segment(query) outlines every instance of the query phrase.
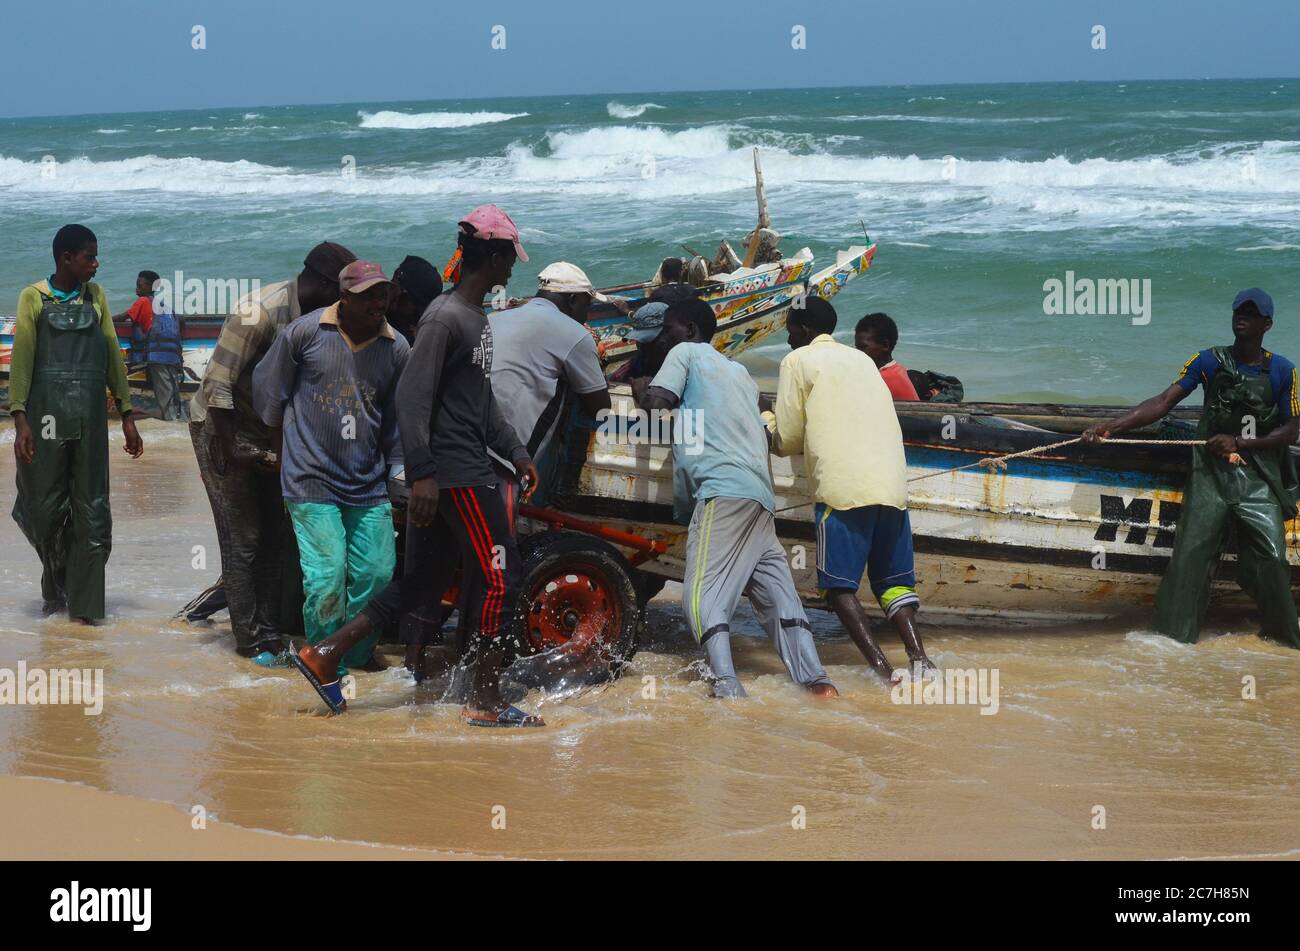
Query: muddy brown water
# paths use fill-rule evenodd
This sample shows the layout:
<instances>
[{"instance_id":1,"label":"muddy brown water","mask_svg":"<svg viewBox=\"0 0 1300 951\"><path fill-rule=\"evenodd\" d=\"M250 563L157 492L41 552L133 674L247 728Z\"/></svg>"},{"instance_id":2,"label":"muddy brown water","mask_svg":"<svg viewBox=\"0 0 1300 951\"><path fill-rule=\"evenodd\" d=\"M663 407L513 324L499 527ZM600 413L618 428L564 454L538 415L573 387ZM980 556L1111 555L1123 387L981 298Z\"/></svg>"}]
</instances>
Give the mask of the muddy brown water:
<instances>
[{"instance_id":1,"label":"muddy brown water","mask_svg":"<svg viewBox=\"0 0 1300 951\"><path fill-rule=\"evenodd\" d=\"M700 674L702 652L690 641L669 591L652 605L649 638L621 681L553 699L532 693L524 704L546 715L546 730L511 732L467 729L434 688L414 688L401 668L358 676L358 695L346 717L330 718L297 673L257 669L234 654L226 624L194 628L168 618L219 573L215 535L183 425L146 424L146 455L132 463L113 442L114 551L109 566L107 623L94 629L40 615L37 560L8 516L13 497L12 430L0 447L0 668L100 668L105 672L103 713L87 717L78 706L0 706L0 773L58 779L205 810L228 823L285 833L479 854L542 858L760 857L1083 858L1300 855L1300 824L1294 806L1300 771L1300 654L1237 632L1189 646L1119 627L999 630L932 621L922 629L932 655L943 668L998 671L998 712L982 716L979 705L896 704L828 615L813 611L821 656L844 695L837 702L817 702L790 684L747 612L736 642L737 665L751 699L726 703L711 700ZM191 567L196 544L210 553L206 570ZM886 635L886 651L901 663L901 645ZM1253 678L1255 699L1243 699L1243 678Z\"/></svg>"}]
</instances>

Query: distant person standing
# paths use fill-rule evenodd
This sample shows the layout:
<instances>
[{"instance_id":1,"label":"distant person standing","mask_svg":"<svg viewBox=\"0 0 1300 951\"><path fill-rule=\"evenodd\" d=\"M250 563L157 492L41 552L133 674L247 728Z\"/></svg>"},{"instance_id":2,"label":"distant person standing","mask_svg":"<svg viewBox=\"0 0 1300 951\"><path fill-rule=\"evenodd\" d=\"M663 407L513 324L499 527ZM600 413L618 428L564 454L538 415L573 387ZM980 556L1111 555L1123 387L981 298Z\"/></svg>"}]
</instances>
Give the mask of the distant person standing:
<instances>
[{"instance_id":1,"label":"distant person standing","mask_svg":"<svg viewBox=\"0 0 1300 951\"><path fill-rule=\"evenodd\" d=\"M157 286L160 279L157 272L146 270L139 273L136 284L137 299L119 319L125 318L133 324L132 363L143 363L162 418L173 421L184 418L181 403L181 383L183 376L182 334L179 320L171 308L157 298Z\"/></svg>"},{"instance_id":2,"label":"distant person standing","mask_svg":"<svg viewBox=\"0 0 1300 951\"><path fill-rule=\"evenodd\" d=\"M309 644L318 643L354 616L392 580L396 558L391 506L387 489L388 467L402 460L395 401L398 382L410 347L385 321L393 285L376 262L355 261L339 273L340 301L298 319L278 336L254 373L254 401L263 422L270 428L281 458L281 487L297 536L305 592L304 627ZM346 676L345 664L360 668L369 664L377 636L355 645L338 666L337 677Z\"/></svg>"},{"instance_id":3,"label":"distant person standing","mask_svg":"<svg viewBox=\"0 0 1300 951\"><path fill-rule=\"evenodd\" d=\"M899 333L896 323L886 313L879 312L865 315L855 326L855 347L873 360L894 401L920 401L919 396L906 367L894 360L893 353L898 341Z\"/></svg>"},{"instance_id":4,"label":"distant person standing","mask_svg":"<svg viewBox=\"0 0 1300 951\"><path fill-rule=\"evenodd\" d=\"M16 312L10 375L9 409L14 421L17 495L12 515L41 558L44 607L46 616L66 607L70 616L89 624L105 617L105 566L111 550L106 385L121 412L126 453L138 459L144 448L133 418L125 367L105 292L91 281L98 269L96 235L82 224L61 227L53 239L54 274L21 290Z\"/></svg>"},{"instance_id":5,"label":"distant person standing","mask_svg":"<svg viewBox=\"0 0 1300 951\"><path fill-rule=\"evenodd\" d=\"M160 276L155 271L143 270L138 274L135 286L136 299L127 310L114 316L114 321L126 321L132 324L132 341L127 360L128 368L146 364L146 348L147 336L152 325L154 310L154 287Z\"/></svg>"}]
</instances>

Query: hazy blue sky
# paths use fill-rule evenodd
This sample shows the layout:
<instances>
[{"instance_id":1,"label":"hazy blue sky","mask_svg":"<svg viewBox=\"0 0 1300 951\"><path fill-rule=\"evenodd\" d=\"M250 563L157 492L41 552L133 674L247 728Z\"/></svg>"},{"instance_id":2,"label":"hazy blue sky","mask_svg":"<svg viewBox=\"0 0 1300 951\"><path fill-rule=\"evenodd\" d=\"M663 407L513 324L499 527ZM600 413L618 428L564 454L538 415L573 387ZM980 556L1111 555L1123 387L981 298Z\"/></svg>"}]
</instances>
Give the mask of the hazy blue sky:
<instances>
[{"instance_id":1,"label":"hazy blue sky","mask_svg":"<svg viewBox=\"0 0 1300 951\"><path fill-rule=\"evenodd\" d=\"M675 0L498 0L451 4L440 0L67 0L23 3L5 3L3 53L0 57L0 116L40 115L234 106L560 94L915 83L1293 76L1300 61L1300 4L1295 0L1081 0L738 0L728 3ZM1090 45L1092 24L1106 26L1108 49L1095 52ZM191 49L191 28L198 23L207 28L207 50ZM791 27L806 26L808 50L791 49ZM491 28L506 26L506 50L491 49Z\"/></svg>"}]
</instances>

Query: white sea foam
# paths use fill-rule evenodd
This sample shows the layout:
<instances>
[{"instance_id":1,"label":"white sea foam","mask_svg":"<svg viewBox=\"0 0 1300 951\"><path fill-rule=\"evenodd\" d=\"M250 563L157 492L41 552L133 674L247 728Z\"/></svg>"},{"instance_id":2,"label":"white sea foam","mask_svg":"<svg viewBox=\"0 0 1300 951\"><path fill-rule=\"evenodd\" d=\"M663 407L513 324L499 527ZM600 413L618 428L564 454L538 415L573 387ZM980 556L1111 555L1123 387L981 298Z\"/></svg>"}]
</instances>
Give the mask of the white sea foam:
<instances>
[{"instance_id":1,"label":"white sea foam","mask_svg":"<svg viewBox=\"0 0 1300 951\"><path fill-rule=\"evenodd\" d=\"M94 130L96 133L108 135L125 133L128 130L117 128L103 128Z\"/></svg>"},{"instance_id":2,"label":"white sea foam","mask_svg":"<svg viewBox=\"0 0 1300 951\"><path fill-rule=\"evenodd\" d=\"M664 109L664 106L650 102L633 105L627 105L614 101L607 103L607 112L612 118L627 119L641 117L648 109Z\"/></svg>"},{"instance_id":3,"label":"white sea foam","mask_svg":"<svg viewBox=\"0 0 1300 951\"><path fill-rule=\"evenodd\" d=\"M412 130L457 128L502 122L527 116L529 113L506 113L486 111L467 113L451 112L404 113L388 110L374 113L359 112L361 129L395 129Z\"/></svg>"},{"instance_id":4,"label":"white sea foam","mask_svg":"<svg viewBox=\"0 0 1300 951\"><path fill-rule=\"evenodd\" d=\"M106 161L78 158L59 164L57 176L42 175L41 163L0 155L0 192L9 194L128 193L253 196L325 194L402 197L464 193L495 195L548 193L647 200L701 196L752 189L752 145L761 145L769 194L783 189L795 206L824 203L828 189L843 197L845 184L857 186L852 196L869 206L939 210L982 219L974 224L1034 229L1135 223L1142 227L1169 227L1173 222L1276 219L1300 214L1300 146L1293 142L1229 143L1166 155L1130 159L958 160L891 155L853 155L861 146L846 137L837 138L834 153L813 136L719 123L675 131L652 125L624 125L549 132L543 141L517 141L492 155L413 166L365 166L354 179L345 179L334 170L279 167L252 162L146 156ZM950 219L928 215L928 226L942 230ZM1251 178L1243 174L1243 156L1255 155Z\"/></svg>"}]
</instances>

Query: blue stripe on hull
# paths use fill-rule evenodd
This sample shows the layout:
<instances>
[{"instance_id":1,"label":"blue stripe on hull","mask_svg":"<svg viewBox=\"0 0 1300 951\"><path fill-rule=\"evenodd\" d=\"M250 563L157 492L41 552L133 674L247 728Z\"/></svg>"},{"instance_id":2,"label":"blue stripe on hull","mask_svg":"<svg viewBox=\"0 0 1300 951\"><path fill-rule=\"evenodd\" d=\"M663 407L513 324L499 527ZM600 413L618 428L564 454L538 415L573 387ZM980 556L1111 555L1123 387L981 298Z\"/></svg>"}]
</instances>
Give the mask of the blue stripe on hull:
<instances>
[{"instance_id":1,"label":"blue stripe on hull","mask_svg":"<svg viewBox=\"0 0 1300 951\"><path fill-rule=\"evenodd\" d=\"M1023 478L1152 490L1181 488L1182 480L1169 474L1127 470L1108 469L1069 462L1017 459L1008 462L1005 474ZM990 458L997 453L976 453L969 450L947 450L907 445L906 458L909 466L938 470L967 465L981 458ZM982 470L971 469L965 474L980 475Z\"/></svg>"}]
</instances>

